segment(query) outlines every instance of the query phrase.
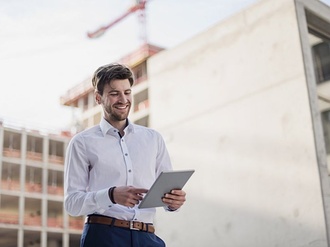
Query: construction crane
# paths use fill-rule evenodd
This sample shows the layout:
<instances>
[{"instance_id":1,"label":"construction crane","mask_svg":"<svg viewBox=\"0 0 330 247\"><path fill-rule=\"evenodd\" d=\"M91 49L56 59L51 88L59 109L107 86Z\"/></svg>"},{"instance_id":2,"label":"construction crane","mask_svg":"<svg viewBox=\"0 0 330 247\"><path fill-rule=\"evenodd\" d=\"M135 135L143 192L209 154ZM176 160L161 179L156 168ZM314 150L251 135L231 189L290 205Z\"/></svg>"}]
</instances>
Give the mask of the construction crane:
<instances>
[{"instance_id":1,"label":"construction crane","mask_svg":"<svg viewBox=\"0 0 330 247\"><path fill-rule=\"evenodd\" d=\"M146 26L145 9L147 0L135 0L135 5L131 6L127 11L120 16L118 17L107 25L100 28L93 32L88 32L87 35L90 38L97 38L101 36L110 28L131 14L135 12L139 11L139 20L141 27L141 38L144 43L147 43Z\"/></svg>"}]
</instances>

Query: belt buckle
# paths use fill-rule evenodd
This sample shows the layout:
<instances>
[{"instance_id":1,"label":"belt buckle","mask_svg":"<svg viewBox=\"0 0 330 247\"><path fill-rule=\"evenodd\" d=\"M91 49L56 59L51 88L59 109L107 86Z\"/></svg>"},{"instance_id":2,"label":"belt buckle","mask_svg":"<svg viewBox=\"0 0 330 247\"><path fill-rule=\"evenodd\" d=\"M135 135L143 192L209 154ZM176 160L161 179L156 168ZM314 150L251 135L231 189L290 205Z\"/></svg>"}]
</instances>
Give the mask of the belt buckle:
<instances>
[{"instance_id":1,"label":"belt buckle","mask_svg":"<svg viewBox=\"0 0 330 247\"><path fill-rule=\"evenodd\" d=\"M129 228L130 230L134 230L139 231L140 229L139 228L135 228L134 225L134 221L130 221Z\"/></svg>"}]
</instances>

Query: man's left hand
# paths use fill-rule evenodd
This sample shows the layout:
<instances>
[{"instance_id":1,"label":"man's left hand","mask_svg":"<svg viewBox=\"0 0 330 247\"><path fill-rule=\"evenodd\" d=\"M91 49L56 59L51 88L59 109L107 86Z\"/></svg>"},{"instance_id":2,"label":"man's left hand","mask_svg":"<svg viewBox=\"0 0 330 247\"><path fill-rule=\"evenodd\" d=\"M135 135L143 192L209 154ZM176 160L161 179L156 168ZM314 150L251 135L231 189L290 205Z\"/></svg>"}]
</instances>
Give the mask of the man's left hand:
<instances>
[{"instance_id":1,"label":"man's left hand","mask_svg":"<svg viewBox=\"0 0 330 247\"><path fill-rule=\"evenodd\" d=\"M167 204L169 209L174 211L175 210L179 209L185 202L186 200L186 195L185 191L181 190L172 190L171 192L164 195L163 199L162 199L165 204Z\"/></svg>"}]
</instances>

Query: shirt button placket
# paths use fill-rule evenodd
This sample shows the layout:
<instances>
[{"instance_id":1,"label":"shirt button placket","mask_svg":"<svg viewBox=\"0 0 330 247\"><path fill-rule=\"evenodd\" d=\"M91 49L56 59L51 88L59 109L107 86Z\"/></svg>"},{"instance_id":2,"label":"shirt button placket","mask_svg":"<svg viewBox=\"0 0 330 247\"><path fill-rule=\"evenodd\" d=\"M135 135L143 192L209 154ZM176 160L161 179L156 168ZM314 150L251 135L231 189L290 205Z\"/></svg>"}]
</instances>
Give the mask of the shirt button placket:
<instances>
[{"instance_id":1,"label":"shirt button placket","mask_svg":"<svg viewBox=\"0 0 330 247\"><path fill-rule=\"evenodd\" d=\"M123 151L124 157L125 162L127 171L127 185L132 185L133 183L133 179L132 164L131 160L129 156L128 150L124 140L124 138L122 138L121 141L121 146Z\"/></svg>"}]
</instances>

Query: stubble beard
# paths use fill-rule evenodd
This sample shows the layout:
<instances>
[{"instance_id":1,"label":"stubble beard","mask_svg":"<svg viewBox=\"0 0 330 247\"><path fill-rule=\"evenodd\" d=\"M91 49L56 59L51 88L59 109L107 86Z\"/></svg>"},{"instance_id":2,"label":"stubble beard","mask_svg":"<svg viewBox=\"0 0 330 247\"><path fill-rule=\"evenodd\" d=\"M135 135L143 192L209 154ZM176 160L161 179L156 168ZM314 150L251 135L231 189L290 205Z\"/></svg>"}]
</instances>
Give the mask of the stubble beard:
<instances>
[{"instance_id":1,"label":"stubble beard","mask_svg":"<svg viewBox=\"0 0 330 247\"><path fill-rule=\"evenodd\" d=\"M126 112L124 113L117 113L115 108L114 110L112 107L108 107L105 111L110 119L112 121L116 122L120 122L127 119L130 111L130 106L128 106L128 108Z\"/></svg>"}]
</instances>

